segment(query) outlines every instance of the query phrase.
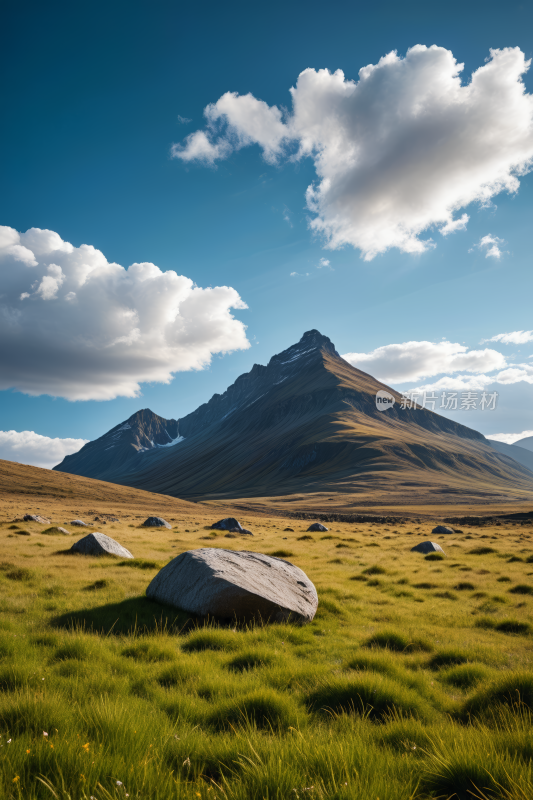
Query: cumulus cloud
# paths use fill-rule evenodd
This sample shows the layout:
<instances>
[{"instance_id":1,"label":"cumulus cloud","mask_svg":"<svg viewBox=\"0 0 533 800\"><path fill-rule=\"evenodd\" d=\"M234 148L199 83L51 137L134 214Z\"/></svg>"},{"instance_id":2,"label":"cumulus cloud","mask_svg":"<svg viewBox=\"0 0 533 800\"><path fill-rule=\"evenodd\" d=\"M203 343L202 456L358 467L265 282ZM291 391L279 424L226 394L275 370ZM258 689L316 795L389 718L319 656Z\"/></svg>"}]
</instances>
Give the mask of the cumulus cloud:
<instances>
[{"instance_id":1,"label":"cumulus cloud","mask_svg":"<svg viewBox=\"0 0 533 800\"><path fill-rule=\"evenodd\" d=\"M533 430L526 430L522 432L517 434L509 433L501 433L489 435L485 438L509 444L513 444L524 438L533 437Z\"/></svg>"},{"instance_id":2,"label":"cumulus cloud","mask_svg":"<svg viewBox=\"0 0 533 800\"><path fill-rule=\"evenodd\" d=\"M329 260L325 258L321 258L317 267L318 268L320 269L325 268L329 269L333 271L330 260Z\"/></svg>"},{"instance_id":3,"label":"cumulus cloud","mask_svg":"<svg viewBox=\"0 0 533 800\"><path fill-rule=\"evenodd\" d=\"M343 358L360 370L367 372L382 381L396 383L411 382L448 372L471 372L480 374L505 367L507 363L504 356L493 349L469 350L466 346L444 340L437 343L425 341L412 341L399 344L391 344L380 347L368 353L345 353Z\"/></svg>"},{"instance_id":4,"label":"cumulus cloud","mask_svg":"<svg viewBox=\"0 0 533 800\"><path fill-rule=\"evenodd\" d=\"M192 121L192 119L179 115L178 115L177 119L180 124L190 124Z\"/></svg>"},{"instance_id":5,"label":"cumulus cloud","mask_svg":"<svg viewBox=\"0 0 533 800\"><path fill-rule=\"evenodd\" d=\"M408 253L422 253L435 245L430 238L420 236L435 227L445 236L466 227L469 215L457 213L473 201L486 205L501 191L517 192L520 177L532 168L533 157L533 95L526 93L522 77L530 65L519 48L492 49L486 63L473 73L469 82L461 83L462 66L445 47L416 45L402 59L395 51L359 70L358 80L347 80L342 71L304 69L292 90L292 111L286 113L251 96L228 92L205 109L206 129L197 131L172 148L172 155L186 162L195 161L212 164L243 147L258 143L267 162L312 157L318 181L307 188L307 204L314 217L309 224L333 250L347 244L359 249L367 261L393 247ZM498 241L487 247L486 256L497 257Z\"/></svg>"},{"instance_id":6,"label":"cumulus cloud","mask_svg":"<svg viewBox=\"0 0 533 800\"><path fill-rule=\"evenodd\" d=\"M533 341L533 330L526 331L517 331L498 334L491 338L482 340L481 344L488 342L499 342L505 344L525 344Z\"/></svg>"},{"instance_id":7,"label":"cumulus cloud","mask_svg":"<svg viewBox=\"0 0 533 800\"><path fill-rule=\"evenodd\" d=\"M486 258L493 258L500 259L502 254L500 245L504 244L504 240L495 236L488 234L480 239L479 243L478 243L468 251L472 252L476 249L484 250Z\"/></svg>"},{"instance_id":8,"label":"cumulus cloud","mask_svg":"<svg viewBox=\"0 0 533 800\"><path fill-rule=\"evenodd\" d=\"M235 319L230 310L247 308L235 289L225 286L202 288L172 270L164 272L152 263L136 263L125 269L118 264L108 262L103 253L88 244L75 248L54 232L33 228L22 235L7 227L0 227L0 390L13 388L31 395L47 394L72 400L111 399L119 396L136 397L142 382L170 382L175 372L207 367L214 353L226 353L250 347L243 323Z\"/></svg>"},{"instance_id":9,"label":"cumulus cloud","mask_svg":"<svg viewBox=\"0 0 533 800\"><path fill-rule=\"evenodd\" d=\"M492 385L512 385L523 382L524 383L533 384L533 366L524 364L508 368L492 375L482 374L468 375L447 375L441 378L436 382L417 387L416 391L435 391L444 390L457 391L482 390Z\"/></svg>"},{"instance_id":10,"label":"cumulus cloud","mask_svg":"<svg viewBox=\"0 0 533 800\"><path fill-rule=\"evenodd\" d=\"M89 440L69 438L52 438L38 434L32 431L23 431L19 432L12 430L10 431L0 431L0 459L17 462L50 469L61 461L67 455L77 452Z\"/></svg>"}]
</instances>

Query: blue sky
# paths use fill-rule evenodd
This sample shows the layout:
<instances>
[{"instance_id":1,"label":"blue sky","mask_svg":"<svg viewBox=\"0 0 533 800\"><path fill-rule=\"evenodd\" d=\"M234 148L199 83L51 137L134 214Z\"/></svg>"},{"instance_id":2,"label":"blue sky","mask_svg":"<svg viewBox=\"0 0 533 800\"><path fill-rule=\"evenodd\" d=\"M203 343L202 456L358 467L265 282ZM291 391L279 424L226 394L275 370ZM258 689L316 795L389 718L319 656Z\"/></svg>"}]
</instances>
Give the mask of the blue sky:
<instances>
[{"instance_id":1,"label":"blue sky","mask_svg":"<svg viewBox=\"0 0 533 800\"><path fill-rule=\"evenodd\" d=\"M135 343L126 342L127 355L137 354L128 373L129 389L114 388L110 362L66 389L69 379L82 369L87 350L74 348L79 337L99 336L116 310L107 296L78 311L58 305L61 298L41 282L56 280L56 256L34 267L11 261L4 269L43 270L20 302L27 329L22 341L7 332L1 396L2 430L65 439L93 439L144 406L166 417L184 416L247 370L298 340L306 329L317 328L332 339L340 353L357 354L354 363L386 380L399 353L435 363L444 355L442 371L394 373L396 388L433 387L463 377L461 386L499 392L497 411L455 413L458 420L487 434L519 434L533 429L533 374L523 366L533 364L533 336L480 344L484 340L533 328L531 309L531 212L533 205L533 175L519 175L517 191L494 191L490 202L471 201L454 207L453 220L469 215L467 227L443 237L434 223L415 236L419 242L432 238L436 246L418 254L393 246L368 261L350 240L333 249L310 226L310 220L332 213L332 203L315 214L306 204L306 188L319 180L313 155L293 158L302 139L294 138L272 158L255 142L213 160L186 158L188 135L206 130L211 142L236 142L237 128L207 127L203 110L231 91L279 108L286 125L292 112L290 91L303 69L343 71L346 81L357 81L359 70L396 50L400 61L414 45L439 45L464 64L462 86L490 57L490 49L519 48L528 60L533 54L533 6L520 2L422 3L270 3L268 7L246 3L190 5L162 2L12 4L5 15L0 52L5 123L2 127L0 224L23 234L31 228L53 231L76 248L88 244L119 265L150 262L166 273L172 270L203 288L229 286L248 308L236 308L229 293L193 298L185 343L195 336L195 358L187 359L179 342L161 348L158 337L149 342L149 318ZM221 326L196 331L194 303L215 303ZM489 350L504 357L504 366L492 355L478 358L474 371L456 361L464 352ZM416 347L386 350L394 344L446 341L452 346L419 353ZM347 193L362 231L352 235L358 243L367 229L359 195ZM63 252L57 287L67 288L68 253ZM51 328L62 340L57 350L40 345ZM159 347L161 363L132 370ZM107 359L115 342L131 335L122 333L101 346L102 359ZM88 396L87 381L99 386L96 395L113 399L66 399ZM494 109L502 100L496 97L483 126L497 125ZM17 459L12 437L0 455ZM150 279L165 291L176 291L157 274ZM365 177L371 183L388 178L385 169ZM532 70L522 75L527 92L533 92ZM53 318L34 324L40 306ZM139 383L141 396L131 397L131 379ZM414 182L409 199L428 189ZM30 460L31 440L27 439L21 460ZM117 274L105 290L126 278ZM508 138L501 130L495 148ZM500 256L487 255L495 243ZM413 66L424 77L427 66ZM472 154L480 148L473 134ZM59 359L65 365L54 378ZM171 146L182 143L174 158Z\"/></svg>"}]
</instances>

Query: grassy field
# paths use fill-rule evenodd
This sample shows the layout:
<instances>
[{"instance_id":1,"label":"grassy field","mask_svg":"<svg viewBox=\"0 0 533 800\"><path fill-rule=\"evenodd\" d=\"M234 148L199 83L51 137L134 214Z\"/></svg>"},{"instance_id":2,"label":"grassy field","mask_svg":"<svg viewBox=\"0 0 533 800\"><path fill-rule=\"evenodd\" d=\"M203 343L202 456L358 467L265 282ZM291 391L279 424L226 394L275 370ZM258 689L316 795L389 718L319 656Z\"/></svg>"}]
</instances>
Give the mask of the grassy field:
<instances>
[{"instance_id":1,"label":"grassy field","mask_svg":"<svg viewBox=\"0 0 533 800\"><path fill-rule=\"evenodd\" d=\"M307 522L249 515L240 519L255 537L226 537L206 529L216 518L205 505L169 518L174 530L141 530L138 525L148 514L120 514L120 522L97 523L81 532L67 524L72 517L57 501L50 526L13 521L12 509L0 526L0 797L8 799L202 798L209 799L289 798L395 800L442 798L529 800L533 797L531 710L533 706L533 596L533 527L522 525L470 528L451 536L431 536L432 522L387 525L332 523L327 534L306 534ZM203 546L247 549L287 558L305 571L318 588L319 608L314 622L304 627L279 624L262 627L218 626L148 601L144 595L148 582L164 564L183 551ZM136 561L74 556L65 551L89 530L101 530L132 551ZM410 548L428 537L441 543L447 555L440 560L410 552ZM73 537L57 534L56 525L66 525Z\"/></svg>"}]
</instances>

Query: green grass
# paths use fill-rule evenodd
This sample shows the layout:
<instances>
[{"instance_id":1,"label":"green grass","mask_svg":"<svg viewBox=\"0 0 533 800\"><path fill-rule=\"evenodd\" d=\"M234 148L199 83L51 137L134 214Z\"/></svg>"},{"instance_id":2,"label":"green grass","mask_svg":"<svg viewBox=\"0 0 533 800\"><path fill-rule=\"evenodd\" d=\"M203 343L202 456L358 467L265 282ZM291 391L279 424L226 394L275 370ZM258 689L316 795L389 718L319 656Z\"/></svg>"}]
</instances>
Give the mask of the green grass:
<instances>
[{"instance_id":1,"label":"green grass","mask_svg":"<svg viewBox=\"0 0 533 800\"><path fill-rule=\"evenodd\" d=\"M32 548L32 539L9 535L0 525L3 549L0 567L0 797L10 800L121 800L126 797L155 800L281 800L311 798L322 800L476 800L529 800L533 795L531 630L526 561L501 562L489 551L470 561L461 549L456 569L447 569L448 562L414 559L408 534L396 533L393 549L381 538L380 553L357 545L339 555L331 538L297 541L283 542L285 521L261 531L245 547L289 558L306 572L319 590L319 610L310 625L217 624L153 602L145 597L147 584L168 559L191 547L205 546L202 524L181 523L202 529L181 543L174 532L129 530L129 521L112 534L136 554L136 561L73 559L59 553L56 537L43 535L44 549ZM334 530L348 543L355 527L340 522ZM379 529L356 526L361 543L379 544L365 537ZM467 581L460 581L461 560L473 564ZM510 580L503 597L498 566L502 565ZM501 552L524 547L511 537L501 545Z\"/></svg>"}]
</instances>

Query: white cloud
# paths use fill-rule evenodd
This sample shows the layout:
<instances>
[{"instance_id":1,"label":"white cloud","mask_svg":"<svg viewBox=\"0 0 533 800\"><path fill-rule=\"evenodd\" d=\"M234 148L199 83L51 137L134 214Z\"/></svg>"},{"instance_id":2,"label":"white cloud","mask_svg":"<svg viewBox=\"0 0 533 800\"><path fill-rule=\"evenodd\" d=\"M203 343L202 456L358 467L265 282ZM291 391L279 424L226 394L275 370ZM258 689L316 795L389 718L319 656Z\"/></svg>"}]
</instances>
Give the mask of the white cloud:
<instances>
[{"instance_id":1,"label":"white cloud","mask_svg":"<svg viewBox=\"0 0 533 800\"><path fill-rule=\"evenodd\" d=\"M331 261L325 258L321 258L317 267L319 269L323 268L327 268L333 271L333 267L331 267Z\"/></svg>"},{"instance_id":2,"label":"white cloud","mask_svg":"<svg viewBox=\"0 0 533 800\"><path fill-rule=\"evenodd\" d=\"M12 430L10 431L0 431L0 459L17 462L50 469L61 461L67 455L77 452L89 440L69 438L62 439L43 436L32 431L25 431L19 432Z\"/></svg>"},{"instance_id":3,"label":"white cloud","mask_svg":"<svg viewBox=\"0 0 533 800\"><path fill-rule=\"evenodd\" d=\"M210 164L249 144L259 144L267 161L276 162L282 157L296 159L308 156L314 160L318 181L307 188L307 205L315 215L310 228L324 236L328 247L334 249L349 244L359 249L367 261L393 247L409 253L422 253L435 244L420 236L435 226L444 235L465 228L468 216L455 214L474 201L486 206L501 191L517 192L520 176L531 169L533 158L533 98L524 88L522 77L530 65L518 47L490 51L490 58L474 72L469 83L461 84L462 64L458 64L449 49L416 45L402 58L392 51L375 64L361 68L358 81L346 80L342 71L306 69L300 74L295 87L291 89L293 112L284 114L277 106L270 107L252 96L228 92L205 110L207 129L192 134L171 150L174 156L187 162L195 160ZM497 257L497 240L486 250L487 257Z\"/></svg>"},{"instance_id":4,"label":"white cloud","mask_svg":"<svg viewBox=\"0 0 533 800\"><path fill-rule=\"evenodd\" d=\"M481 340L481 344L488 342L500 342L506 344L525 344L533 341L533 330L526 331L517 331L506 333L497 334L497 335L489 339Z\"/></svg>"},{"instance_id":5,"label":"white cloud","mask_svg":"<svg viewBox=\"0 0 533 800\"><path fill-rule=\"evenodd\" d=\"M502 253L500 245L504 243L504 240L490 234L488 234L480 239L479 243L478 243L468 251L472 252L477 248L485 251L485 257L487 258L491 257L499 259L501 258Z\"/></svg>"},{"instance_id":6,"label":"white cloud","mask_svg":"<svg viewBox=\"0 0 533 800\"><path fill-rule=\"evenodd\" d=\"M466 230L467 224L469 220L469 214L463 213L461 217L455 220L451 220L438 230L440 233L445 236L451 233L456 232L460 230Z\"/></svg>"},{"instance_id":7,"label":"white cloud","mask_svg":"<svg viewBox=\"0 0 533 800\"><path fill-rule=\"evenodd\" d=\"M190 124L192 121L192 119L179 115L178 115L177 119L180 124Z\"/></svg>"},{"instance_id":8,"label":"white cloud","mask_svg":"<svg viewBox=\"0 0 533 800\"><path fill-rule=\"evenodd\" d=\"M522 381L533 384L533 366L525 364L511 367L498 374L496 377L498 383L505 384L513 384Z\"/></svg>"},{"instance_id":9,"label":"white cloud","mask_svg":"<svg viewBox=\"0 0 533 800\"><path fill-rule=\"evenodd\" d=\"M309 273L301 273L294 271L290 273L291 278L292 277L308 277L309 275Z\"/></svg>"},{"instance_id":10,"label":"white cloud","mask_svg":"<svg viewBox=\"0 0 533 800\"><path fill-rule=\"evenodd\" d=\"M342 357L355 367L372 375L381 381L399 383L415 381L447 372L458 372L465 371L477 373L489 372L507 366L504 356L493 349L470 350L464 345L443 341L436 343L425 341L411 341L406 343L385 345L369 353L346 353Z\"/></svg>"},{"instance_id":11,"label":"white cloud","mask_svg":"<svg viewBox=\"0 0 533 800\"><path fill-rule=\"evenodd\" d=\"M531 437L533 436L533 430L526 430L522 432L517 434L507 433L502 433L490 435L486 435L486 438L489 439L509 444L513 444L524 438Z\"/></svg>"},{"instance_id":12,"label":"white cloud","mask_svg":"<svg viewBox=\"0 0 533 800\"><path fill-rule=\"evenodd\" d=\"M49 394L73 400L110 399L120 396L137 397L142 382L170 382L175 372L207 367L214 353L226 353L250 347L243 323L233 317L231 310L247 308L235 289L225 286L202 288L172 270L163 272L152 263L135 263L127 269L108 261L100 251L89 245L76 248L53 232L34 228L20 235L11 228L0 227L0 320L0 390L13 388L31 395Z\"/></svg>"},{"instance_id":13,"label":"white cloud","mask_svg":"<svg viewBox=\"0 0 533 800\"><path fill-rule=\"evenodd\" d=\"M523 382L529 384L533 384L533 366L524 364L509 368L492 375L480 374L473 375L447 376L440 378L437 382L417 387L417 391L433 391L446 390L455 391L482 390L491 385L512 385Z\"/></svg>"}]
</instances>

